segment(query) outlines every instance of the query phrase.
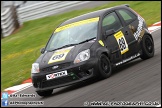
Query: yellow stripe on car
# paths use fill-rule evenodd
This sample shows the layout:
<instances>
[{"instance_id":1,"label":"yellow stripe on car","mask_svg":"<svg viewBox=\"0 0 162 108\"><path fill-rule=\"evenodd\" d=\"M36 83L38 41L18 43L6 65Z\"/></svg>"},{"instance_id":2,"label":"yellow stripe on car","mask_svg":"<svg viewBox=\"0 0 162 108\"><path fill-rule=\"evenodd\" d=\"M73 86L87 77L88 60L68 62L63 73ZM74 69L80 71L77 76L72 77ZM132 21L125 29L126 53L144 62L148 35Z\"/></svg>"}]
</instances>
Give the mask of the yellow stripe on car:
<instances>
[{"instance_id":1,"label":"yellow stripe on car","mask_svg":"<svg viewBox=\"0 0 162 108\"><path fill-rule=\"evenodd\" d=\"M62 26L56 29L54 32L55 33L69 28L81 25L93 22L95 22L99 21L99 17L94 17L96 18L92 18L80 21L69 24Z\"/></svg>"}]
</instances>

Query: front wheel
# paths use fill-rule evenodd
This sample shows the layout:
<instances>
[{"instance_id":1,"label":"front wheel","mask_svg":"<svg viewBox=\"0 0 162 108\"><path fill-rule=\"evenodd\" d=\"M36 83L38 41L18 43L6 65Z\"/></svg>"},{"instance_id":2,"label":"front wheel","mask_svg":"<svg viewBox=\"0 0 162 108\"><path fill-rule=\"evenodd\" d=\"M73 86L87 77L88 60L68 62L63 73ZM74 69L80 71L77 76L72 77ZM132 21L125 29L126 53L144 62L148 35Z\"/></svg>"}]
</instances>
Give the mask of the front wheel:
<instances>
[{"instance_id":1,"label":"front wheel","mask_svg":"<svg viewBox=\"0 0 162 108\"><path fill-rule=\"evenodd\" d=\"M154 56L154 51L155 51L154 47L154 43L152 38L148 35L144 35L144 36L141 42L142 54L140 57L142 57L140 58L144 60L150 58Z\"/></svg>"},{"instance_id":2,"label":"front wheel","mask_svg":"<svg viewBox=\"0 0 162 108\"><path fill-rule=\"evenodd\" d=\"M102 54L99 59L99 66L98 64L99 68L99 72L100 78L105 79L111 76L112 72L112 67L111 63L109 59L106 55Z\"/></svg>"},{"instance_id":3,"label":"front wheel","mask_svg":"<svg viewBox=\"0 0 162 108\"><path fill-rule=\"evenodd\" d=\"M42 91L37 91L37 94L40 96L50 96L52 94L53 90L52 88L52 90Z\"/></svg>"}]
</instances>

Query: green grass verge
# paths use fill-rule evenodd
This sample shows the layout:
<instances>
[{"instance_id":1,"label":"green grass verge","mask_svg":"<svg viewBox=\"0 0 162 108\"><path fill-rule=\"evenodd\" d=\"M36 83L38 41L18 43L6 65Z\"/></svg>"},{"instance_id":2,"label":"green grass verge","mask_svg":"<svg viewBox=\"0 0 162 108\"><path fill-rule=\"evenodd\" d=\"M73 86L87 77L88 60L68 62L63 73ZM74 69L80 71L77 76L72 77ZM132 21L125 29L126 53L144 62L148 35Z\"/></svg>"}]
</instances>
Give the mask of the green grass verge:
<instances>
[{"instance_id":1,"label":"green grass verge","mask_svg":"<svg viewBox=\"0 0 162 108\"><path fill-rule=\"evenodd\" d=\"M86 9L74 11L58 15L51 16L31 21L26 22L24 23L22 28L16 33L1 40L1 87L1 91L8 87L18 84L19 84L24 80L31 77L30 76L31 64L39 57L40 53L40 47L41 49L45 45L54 29L62 22L70 18L86 13L97 10L114 6L122 4L130 4L131 9L132 8L142 16L146 21L148 25L150 25L156 22L161 20L161 2L159 1L123 1L121 2L116 2L110 3L94 8L90 9Z\"/></svg>"}]
</instances>

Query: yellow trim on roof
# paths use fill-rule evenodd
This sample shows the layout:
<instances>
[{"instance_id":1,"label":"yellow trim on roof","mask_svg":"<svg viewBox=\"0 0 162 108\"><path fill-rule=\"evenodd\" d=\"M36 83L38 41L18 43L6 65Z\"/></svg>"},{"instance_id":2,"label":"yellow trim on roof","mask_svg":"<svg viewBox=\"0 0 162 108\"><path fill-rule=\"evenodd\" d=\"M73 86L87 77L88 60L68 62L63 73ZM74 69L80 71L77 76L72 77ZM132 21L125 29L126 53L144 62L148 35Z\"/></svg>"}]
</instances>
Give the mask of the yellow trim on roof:
<instances>
[{"instance_id":1,"label":"yellow trim on roof","mask_svg":"<svg viewBox=\"0 0 162 108\"><path fill-rule=\"evenodd\" d=\"M92 18L80 21L69 24L62 26L56 29L54 32L55 33L69 28L81 25L93 22L95 22L99 21L99 17L94 17L96 18Z\"/></svg>"}]
</instances>

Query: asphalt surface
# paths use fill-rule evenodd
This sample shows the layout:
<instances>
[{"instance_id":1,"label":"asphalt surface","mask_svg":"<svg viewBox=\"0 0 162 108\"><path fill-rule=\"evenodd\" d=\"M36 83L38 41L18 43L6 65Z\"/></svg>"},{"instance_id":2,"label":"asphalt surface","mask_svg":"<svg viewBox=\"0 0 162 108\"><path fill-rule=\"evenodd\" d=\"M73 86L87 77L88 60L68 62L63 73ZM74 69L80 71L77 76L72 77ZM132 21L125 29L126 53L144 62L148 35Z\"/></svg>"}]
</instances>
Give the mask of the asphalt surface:
<instances>
[{"instance_id":1,"label":"asphalt surface","mask_svg":"<svg viewBox=\"0 0 162 108\"><path fill-rule=\"evenodd\" d=\"M107 101L111 102L118 101L143 101L149 103L157 101L157 102L161 103L161 29L158 30L152 33L154 41L155 47L155 56L152 58L147 60L137 59L115 70L111 77L107 79L103 80L98 80L98 79L85 82L70 86L59 88L54 90L52 95L48 97L41 97L37 95L35 92L33 87L28 88L16 94L24 93L25 94L32 94L32 93L36 94L36 97L34 98L9 98L9 101L43 101L45 105L38 105L41 107L45 106L48 107L80 107L84 107L85 102L89 102L98 101L107 102ZM18 106L13 105L13 106L18 107L22 107L22 105L18 105ZM30 105L31 106L26 106L28 107L32 106ZM35 104L34 107L36 106Z\"/></svg>"}]
</instances>

